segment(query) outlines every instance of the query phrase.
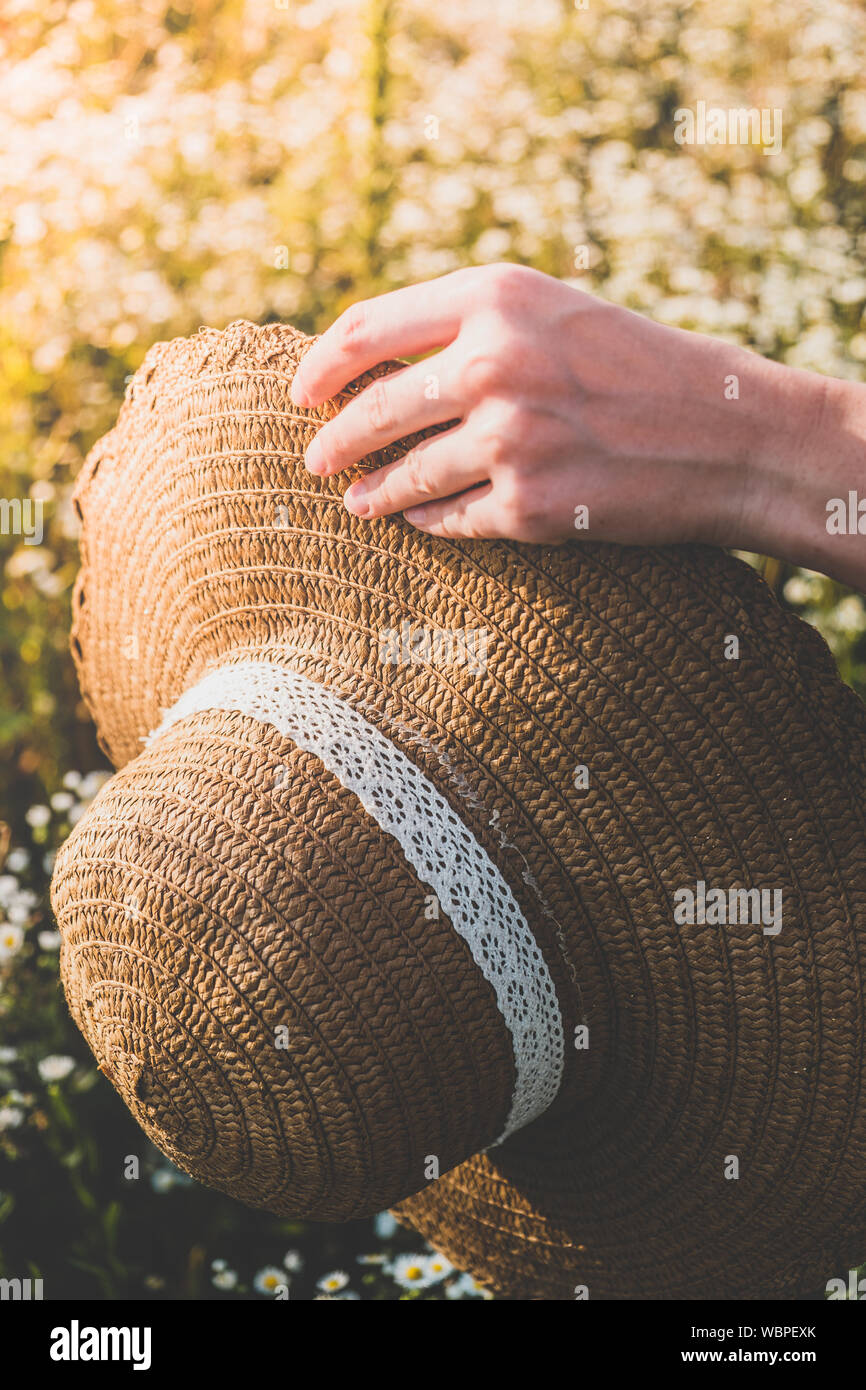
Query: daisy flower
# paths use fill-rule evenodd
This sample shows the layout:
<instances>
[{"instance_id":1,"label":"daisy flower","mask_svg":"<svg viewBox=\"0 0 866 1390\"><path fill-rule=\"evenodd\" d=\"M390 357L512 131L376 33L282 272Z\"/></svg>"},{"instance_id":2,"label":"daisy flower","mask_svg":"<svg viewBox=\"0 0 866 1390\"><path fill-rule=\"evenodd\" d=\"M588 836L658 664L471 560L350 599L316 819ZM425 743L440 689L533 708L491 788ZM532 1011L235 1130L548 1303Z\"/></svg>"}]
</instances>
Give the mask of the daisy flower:
<instances>
[{"instance_id":1,"label":"daisy flower","mask_svg":"<svg viewBox=\"0 0 866 1390\"><path fill-rule=\"evenodd\" d=\"M288 1250L285 1255L283 1261L284 1268L291 1273L298 1273L303 1267L303 1257L299 1251L295 1250Z\"/></svg>"},{"instance_id":2,"label":"daisy flower","mask_svg":"<svg viewBox=\"0 0 866 1390\"><path fill-rule=\"evenodd\" d=\"M231 1269L225 1268L214 1273L212 1277L212 1283L217 1288L225 1291L235 1289L238 1279L237 1273Z\"/></svg>"},{"instance_id":3,"label":"daisy flower","mask_svg":"<svg viewBox=\"0 0 866 1390\"><path fill-rule=\"evenodd\" d=\"M50 1082L60 1081L69 1075L76 1065L74 1058L63 1055L50 1055L37 1062L38 1070L43 1081Z\"/></svg>"},{"instance_id":4,"label":"daisy flower","mask_svg":"<svg viewBox=\"0 0 866 1390\"><path fill-rule=\"evenodd\" d=\"M411 1254L398 1257L389 1267L389 1272L397 1284L401 1287L407 1289L428 1287L434 1280L428 1272L426 1255Z\"/></svg>"},{"instance_id":5,"label":"daisy flower","mask_svg":"<svg viewBox=\"0 0 866 1390\"><path fill-rule=\"evenodd\" d=\"M442 1254L435 1252L428 1257L426 1264L427 1266L427 1271L433 1282L438 1282L450 1275L455 1270L453 1264Z\"/></svg>"},{"instance_id":6,"label":"daisy flower","mask_svg":"<svg viewBox=\"0 0 866 1390\"><path fill-rule=\"evenodd\" d=\"M446 1297L450 1299L461 1299L467 1297L478 1297L489 1301L493 1296L491 1292L485 1288L470 1274L464 1273L455 1281L446 1287Z\"/></svg>"},{"instance_id":7,"label":"daisy flower","mask_svg":"<svg viewBox=\"0 0 866 1390\"><path fill-rule=\"evenodd\" d=\"M9 960L19 951L24 939L24 933L22 927L10 922L4 922L0 927L0 961Z\"/></svg>"},{"instance_id":8,"label":"daisy flower","mask_svg":"<svg viewBox=\"0 0 866 1390\"><path fill-rule=\"evenodd\" d=\"M255 1290L264 1294L272 1294L286 1286L285 1272L278 1268L269 1266L261 1269L256 1275L253 1282Z\"/></svg>"},{"instance_id":9,"label":"daisy flower","mask_svg":"<svg viewBox=\"0 0 866 1390\"><path fill-rule=\"evenodd\" d=\"M16 895L6 908L7 924L24 927L32 914L33 906L22 892Z\"/></svg>"},{"instance_id":10,"label":"daisy flower","mask_svg":"<svg viewBox=\"0 0 866 1390\"><path fill-rule=\"evenodd\" d=\"M335 1293L345 1288L349 1281L348 1274L343 1271L335 1271L321 1277L317 1282L317 1287L323 1292L330 1294Z\"/></svg>"}]
</instances>

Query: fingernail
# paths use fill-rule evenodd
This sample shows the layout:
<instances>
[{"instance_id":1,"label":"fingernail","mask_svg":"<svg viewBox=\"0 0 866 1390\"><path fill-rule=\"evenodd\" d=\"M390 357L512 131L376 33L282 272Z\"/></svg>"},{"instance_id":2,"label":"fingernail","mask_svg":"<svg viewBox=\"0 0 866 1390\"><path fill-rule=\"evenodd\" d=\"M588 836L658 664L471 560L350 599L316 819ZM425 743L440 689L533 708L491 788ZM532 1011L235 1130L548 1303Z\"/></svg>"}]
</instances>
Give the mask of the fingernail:
<instances>
[{"instance_id":1,"label":"fingernail","mask_svg":"<svg viewBox=\"0 0 866 1390\"><path fill-rule=\"evenodd\" d=\"M403 512L404 518L412 524L423 524L427 511L426 506L419 506L408 509Z\"/></svg>"},{"instance_id":2,"label":"fingernail","mask_svg":"<svg viewBox=\"0 0 866 1390\"><path fill-rule=\"evenodd\" d=\"M310 403L306 392L300 383L297 373L292 381L290 395L292 403L301 407L308 407Z\"/></svg>"},{"instance_id":3,"label":"fingernail","mask_svg":"<svg viewBox=\"0 0 866 1390\"><path fill-rule=\"evenodd\" d=\"M349 512L360 517L366 516L370 509L370 504L364 494L364 489L354 484L344 495L344 505Z\"/></svg>"}]
</instances>

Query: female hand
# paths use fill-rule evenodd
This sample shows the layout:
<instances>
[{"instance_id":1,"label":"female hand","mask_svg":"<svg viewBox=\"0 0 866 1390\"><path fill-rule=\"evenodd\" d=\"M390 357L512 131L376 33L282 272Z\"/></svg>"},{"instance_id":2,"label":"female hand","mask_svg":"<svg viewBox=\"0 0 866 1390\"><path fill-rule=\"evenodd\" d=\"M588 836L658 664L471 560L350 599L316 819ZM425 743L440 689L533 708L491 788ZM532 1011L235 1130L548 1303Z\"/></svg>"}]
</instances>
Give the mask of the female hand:
<instances>
[{"instance_id":1,"label":"female hand","mask_svg":"<svg viewBox=\"0 0 866 1390\"><path fill-rule=\"evenodd\" d=\"M292 399L310 407L333 396L362 372L390 357L435 354L374 381L320 429L305 458L311 472L329 476L411 432L448 421L452 427L421 442L402 458L356 482L344 496L348 509L364 519L400 512L415 526L436 535L556 542L577 538L644 544L697 540L786 555L803 553L799 563L815 563L810 511L820 505L819 532L826 515L822 499L831 480L812 496L819 423L828 416L828 391L851 384L781 366L738 346L658 324L523 266L500 264L467 269L355 304L338 318L306 354L294 378Z\"/></svg>"}]
</instances>

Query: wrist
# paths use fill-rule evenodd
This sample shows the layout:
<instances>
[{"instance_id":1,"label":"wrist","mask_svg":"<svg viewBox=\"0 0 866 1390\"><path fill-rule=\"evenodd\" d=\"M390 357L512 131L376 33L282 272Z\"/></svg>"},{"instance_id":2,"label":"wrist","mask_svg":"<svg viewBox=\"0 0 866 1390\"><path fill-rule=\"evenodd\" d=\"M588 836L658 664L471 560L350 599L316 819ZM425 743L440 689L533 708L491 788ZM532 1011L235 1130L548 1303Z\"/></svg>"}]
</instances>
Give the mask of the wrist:
<instances>
[{"instance_id":1,"label":"wrist","mask_svg":"<svg viewBox=\"0 0 866 1390\"><path fill-rule=\"evenodd\" d=\"M745 348L706 339L707 353L701 366L700 391L702 407L699 485L694 496L696 538L705 542L758 553L776 554L791 519L779 517L779 503L783 498L787 509L802 499L792 497L792 466L812 430L812 417L821 415L824 384L828 379L782 366Z\"/></svg>"},{"instance_id":2,"label":"wrist","mask_svg":"<svg viewBox=\"0 0 866 1390\"><path fill-rule=\"evenodd\" d=\"M736 518L730 543L738 548L781 556L786 547L798 548L809 532L809 518L817 505L819 489L815 469L829 392L833 383L829 377L795 369L745 351L746 360L740 378L740 393L747 438L741 459L741 480Z\"/></svg>"},{"instance_id":3,"label":"wrist","mask_svg":"<svg viewBox=\"0 0 866 1390\"><path fill-rule=\"evenodd\" d=\"M854 587L866 588L866 506L862 517L864 534L857 532L857 499L866 501L866 389L859 384L768 362L766 427L758 434L750 459L749 522L741 529L748 543L736 542L741 548L758 551L828 574ZM855 493L853 512L848 497Z\"/></svg>"}]
</instances>

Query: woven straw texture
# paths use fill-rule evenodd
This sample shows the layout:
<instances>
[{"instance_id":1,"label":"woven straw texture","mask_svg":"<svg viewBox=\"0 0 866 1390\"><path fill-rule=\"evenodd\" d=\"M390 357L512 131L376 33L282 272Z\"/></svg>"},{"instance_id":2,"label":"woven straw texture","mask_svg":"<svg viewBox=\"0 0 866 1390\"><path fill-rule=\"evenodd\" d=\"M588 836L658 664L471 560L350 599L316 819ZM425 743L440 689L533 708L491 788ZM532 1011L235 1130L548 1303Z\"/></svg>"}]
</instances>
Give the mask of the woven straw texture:
<instances>
[{"instance_id":1,"label":"woven straw texture","mask_svg":"<svg viewBox=\"0 0 866 1390\"><path fill-rule=\"evenodd\" d=\"M58 856L53 891L68 1004L100 1063L149 1135L182 1168L248 1203L295 1215L337 1220L391 1205L461 1266L512 1298L570 1298L584 1284L593 1298L785 1297L813 1291L866 1255L866 1099L863 1092L866 716L815 632L783 611L750 568L714 549L453 542L423 536L399 518L362 523L339 500L352 476L320 481L303 470L303 448L346 397L310 413L290 405L290 379L310 340L286 326L238 324L153 348L133 380L116 427L91 452L75 495L84 530L72 642L83 692L117 771ZM176 700L210 672L255 660L290 666L355 706L434 783L510 885L556 985L567 1047L561 1092L545 1115L495 1148L514 1089L514 1055L492 988L393 840L318 759L255 718L215 709L185 716L142 746ZM783 929L771 937L754 924L677 925L673 894L701 879L711 887L782 889ZM381 661L382 632L411 626L487 632L485 664ZM571 1047L577 1025L588 1027L589 1047ZM727 636L739 638L739 660L725 659ZM398 457L404 441L361 467ZM431 1154L444 1176L426 1180Z\"/></svg>"}]
</instances>

